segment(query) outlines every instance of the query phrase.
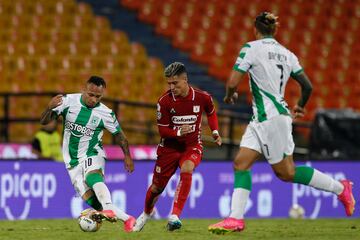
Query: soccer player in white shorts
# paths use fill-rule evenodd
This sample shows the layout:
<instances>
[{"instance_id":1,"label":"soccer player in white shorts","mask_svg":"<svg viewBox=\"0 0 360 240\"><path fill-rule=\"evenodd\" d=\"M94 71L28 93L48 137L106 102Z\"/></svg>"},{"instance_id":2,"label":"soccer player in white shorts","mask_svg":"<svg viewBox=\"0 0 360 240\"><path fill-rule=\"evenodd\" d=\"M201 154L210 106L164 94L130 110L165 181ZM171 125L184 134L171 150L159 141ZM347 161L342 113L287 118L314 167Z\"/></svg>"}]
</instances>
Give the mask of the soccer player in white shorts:
<instances>
[{"instance_id":1,"label":"soccer player in white shorts","mask_svg":"<svg viewBox=\"0 0 360 240\"><path fill-rule=\"evenodd\" d=\"M305 112L304 108L311 94L312 88L311 83L300 65L297 57L274 39L278 24L277 17L271 13L263 12L255 18L255 34L257 40L246 43L242 48L237 59L227 85L224 103L233 104L237 97L236 90L240 81L247 72L251 78L249 82L253 99L253 118L248 126L240 144L240 149L234 160L234 190L232 195L231 212L230 216L222 221L209 226L209 232L218 233L241 231L245 228L244 215L245 207L252 187L251 174L251 167L255 161L264 155L278 178L284 181L308 185L321 190L335 193L343 204L347 215L351 216L354 210L355 202L352 192L352 183L348 180L337 181L321 172L308 166L299 166L295 167L293 159L294 142L292 136L292 119L302 117ZM290 76L301 85L301 96L291 113L283 97L286 84Z\"/></svg>"},{"instance_id":2,"label":"soccer player in white shorts","mask_svg":"<svg viewBox=\"0 0 360 240\"><path fill-rule=\"evenodd\" d=\"M73 185L77 193L93 208L100 211L93 211L91 216L94 220L101 221L104 219L115 222L118 218L124 222L124 231L131 232L136 220L133 216L128 215L112 203L110 192L104 182L104 171L106 155L102 147L102 138L104 129L108 130L114 136L116 143L120 145L125 155L124 166L126 171L131 172L134 170L134 165L130 155L128 142L113 111L100 102L106 87L106 82L101 77L93 76L86 82L82 93L55 96L49 103L47 108L43 113L40 120L41 124L46 124L53 119L57 119L61 115L64 121L63 142L63 155L64 161Z\"/></svg>"}]
</instances>

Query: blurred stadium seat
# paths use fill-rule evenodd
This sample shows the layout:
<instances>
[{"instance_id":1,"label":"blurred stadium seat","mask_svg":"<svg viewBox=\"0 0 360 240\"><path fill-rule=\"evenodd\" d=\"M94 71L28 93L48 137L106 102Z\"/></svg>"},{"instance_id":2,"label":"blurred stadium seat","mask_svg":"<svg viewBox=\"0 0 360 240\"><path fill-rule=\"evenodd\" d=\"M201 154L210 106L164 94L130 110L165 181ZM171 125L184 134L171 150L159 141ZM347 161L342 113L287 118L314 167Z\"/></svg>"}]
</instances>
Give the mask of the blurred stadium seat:
<instances>
[{"instance_id":1,"label":"blurred stadium seat","mask_svg":"<svg viewBox=\"0 0 360 240\"><path fill-rule=\"evenodd\" d=\"M352 97L359 96L357 88L360 84L360 75L358 71L360 61L357 55L360 48L360 43L356 40L359 36L359 17L360 1L348 1L338 0L330 1L295 1L277 0L271 2L256 0L249 3L237 0L221 1L217 0L203 1L187 0L183 1L163 0L120 0L121 4L130 9L138 11L138 18L142 21L155 25L156 32L171 39L173 46L189 52L192 60L208 65L208 73L223 81L227 79L240 48L245 42L253 40L252 29L254 17L261 11L271 11L279 15L281 25L276 38L296 54L313 82L315 87L313 103L309 104L308 111L312 113L319 107L332 108L350 107L360 110L358 101L348 101ZM295 102L294 93L292 81L290 81L291 89L286 98L292 106ZM239 91L249 93L245 87ZM307 119L312 120L313 114L310 115ZM348 89L343 91L342 87Z\"/></svg>"},{"instance_id":2,"label":"blurred stadium seat","mask_svg":"<svg viewBox=\"0 0 360 240\"><path fill-rule=\"evenodd\" d=\"M44 91L59 92L78 92L84 81L92 74L102 75L109 82L108 97L139 101L141 94L135 91L150 80L159 82L163 80L156 75L163 72L163 64L158 60L148 57L145 48L137 43L131 43L124 32L114 31L110 28L109 22L106 18L93 15L90 5L82 2L78 3L74 0L49 1L43 0L28 1L20 0L0 1L0 39L2 43L0 47L0 71L4 79L8 84L0 84L0 92L28 92L32 91L39 92ZM36 104L29 107L29 101L11 101L17 106L11 105L12 117L32 116L40 113L47 103ZM160 91L156 88L148 88L146 92L147 96L140 99L155 103ZM11 127L11 141L24 141L23 135L18 135L16 130L22 126L18 124L16 127ZM138 114L130 111L129 114L136 118ZM156 83L152 81L153 85L162 85ZM32 139L30 134L27 140ZM130 91L123 89L135 89Z\"/></svg>"}]
</instances>

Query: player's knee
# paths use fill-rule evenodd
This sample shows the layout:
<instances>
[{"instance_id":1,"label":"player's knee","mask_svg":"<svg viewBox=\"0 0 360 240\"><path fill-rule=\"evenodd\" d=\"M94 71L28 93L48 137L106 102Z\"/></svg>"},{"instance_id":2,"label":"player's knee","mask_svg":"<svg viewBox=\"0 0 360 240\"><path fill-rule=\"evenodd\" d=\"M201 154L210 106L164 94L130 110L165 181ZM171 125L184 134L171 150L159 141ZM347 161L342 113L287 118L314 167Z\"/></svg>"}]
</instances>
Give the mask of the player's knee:
<instances>
[{"instance_id":1,"label":"player's knee","mask_svg":"<svg viewBox=\"0 0 360 240\"><path fill-rule=\"evenodd\" d=\"M192 173L195 167L195 164L191 161L185 161L181 166L181 173Z\"/></svg>"},{"instance_id":2,"label":"player's knee","mask_svg":"<svg viewBox=\"0 0 360 240\"><path fill-rule=\"evenodd\" d=\"M160 194L164 191L164 187L160 187L153 184L150 186L150 188L151 192L155 193Z\"/></svg>"},{"instance_id":3,"label":"player's knee","mask_svg":"<svg viewBox=\"0 0 360 240\"><path fill-rule=\"evenodd\" d=\"M194 168L186 167L185 168L181 168L181 173L193 173Z\"/></svg>"},{"instance_id":4,"label":"player's knee","mask_svg":"<svg viewBox=\"0 0 360 240\"><path fill-rule=\"evenodd\" d=\"M245 162L238 160L240 159L235 159L233 162L233 166L235 170L249 170L247 169L248 165L244 163Z\"/></svg>"},{"instance_id":5,"label":"player's knee","mask_svg":"<svg viewBox=\"0 0 360 240\"><path fill-rule=\"evenodd\" d=\"M275 172L276 176L281 180L285 182L293 182L294 177L295 173L294 171L288 170L290 171L282 172Z\"/></svg>"},{"instance_id":6,"label":"player's knee","mask_svg":"<svg viewBox=\"0 0 360 240\"><path fill-rule=\"evenodd\" d=\"M85 181L87 185L91 188L92 188L94 184L101 182L104 182L104 178L103 175L98 172L92 172L88 174L87 173Z\"/></svg>"}]
</instances>

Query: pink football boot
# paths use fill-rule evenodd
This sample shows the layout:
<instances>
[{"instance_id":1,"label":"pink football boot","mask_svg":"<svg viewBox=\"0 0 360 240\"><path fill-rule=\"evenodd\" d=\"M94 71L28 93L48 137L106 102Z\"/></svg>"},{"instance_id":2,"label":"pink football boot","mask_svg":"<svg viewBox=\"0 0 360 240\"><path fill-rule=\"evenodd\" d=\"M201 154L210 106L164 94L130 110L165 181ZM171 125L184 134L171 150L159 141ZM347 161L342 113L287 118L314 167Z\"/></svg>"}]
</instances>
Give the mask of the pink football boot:
<instances>
[{"instance_id":1,"label":"pink football boot","mask_svg":"<svg viewBox=\"0 0 360 240\"><path fill-rule=\"evenodd\" d=\"M354 197L352 193L352 187L353 183L351 181L347 180L342 180L340 181L344 187L344 189L342 193L338 195L338 199L342 202L345 208L346 214L348 216L352 216L353 213L355 209L355 201Z\"/></svg>"},{"instance_id":2,"label":"pink football boot","mask_svg":"<svg viewBox=\"0 0 360 240\"><path fill-rule=\"evenodd\" d=\"M217 234L223 234L231 232L239 232L245 229L245 223L243 219L237 219L229 217L227 218L226 218L222 221L215 224L209 226L208 229L211 232Z\"/></svg>"},{"instance_id":3,"label":"pink football boot","mask_svg":"<svg viewBox=\"0 0 360 240\"><path fill-rule=\"evenodd\" d=\"M96 211L96 212L92 214L91 218L96 221L98 222L102 222L102 221L106 220L110 222L116 222L117 220L117 218L115 214L112 210L105 210L101 211Z\"/></svg>"},{"instance_id":4,"label":"pink football boot","mask_svg":"<svg viewBox=\"0 0 360 240\"><path fill-rule=\"evenodd\" d=\"M127 219L124 223L124 231L127 232L132 232L133 230L133 228L136 222L136 219L132 216L129 215L128 221Z\"/></svg>"}]
</instances>

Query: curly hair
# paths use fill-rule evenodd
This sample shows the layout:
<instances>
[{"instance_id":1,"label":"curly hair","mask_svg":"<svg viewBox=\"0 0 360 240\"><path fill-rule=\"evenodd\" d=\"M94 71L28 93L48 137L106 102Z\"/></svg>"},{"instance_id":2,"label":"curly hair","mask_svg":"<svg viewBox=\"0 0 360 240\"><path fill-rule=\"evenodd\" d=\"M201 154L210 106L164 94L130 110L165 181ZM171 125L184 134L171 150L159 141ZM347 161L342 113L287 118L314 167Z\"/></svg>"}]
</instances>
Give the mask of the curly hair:
<instances>
[{"instance_id":1,"label":"curly hair","mask_svg":"<svg viewBox=\"0 0 360 240\"><path fill-rule=\"evenodd\" d=\"M279 22L277 21L278 17L271 13L267 12L262 12L256 17L255 22L255 26L258 31L263 35L274 35L276 30L279 25Z\"/></svg>"},{"instance_id":2,"label":"curly hair","mask_svg":"<svg viewBox=\"0 0 360 240\"><path fill-rule=\"evenodd\" d=\"M165 68L164 73L165 77L171 77L182 74L182 73L186 72L186 69L184 64L180 62L176 62L172 63Z\"/></svg>"},{"instance_id":3,"label":"curly hair","mask_svg":"<svg viewBox=\"0 0 360 240\"><path fill-rule=\"evenodd\" d=\"M101 77L97 76L92 76L88 79L87 83L91 83L99 87L102 86L104 88L106 88L106 84L105 80Z\"/></svg>"}]
</instances>

